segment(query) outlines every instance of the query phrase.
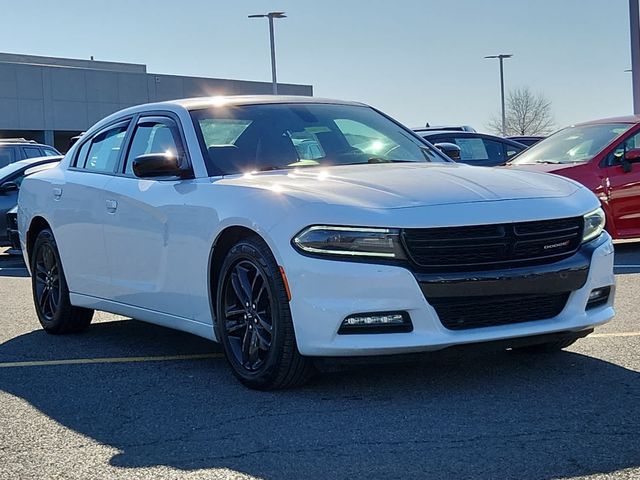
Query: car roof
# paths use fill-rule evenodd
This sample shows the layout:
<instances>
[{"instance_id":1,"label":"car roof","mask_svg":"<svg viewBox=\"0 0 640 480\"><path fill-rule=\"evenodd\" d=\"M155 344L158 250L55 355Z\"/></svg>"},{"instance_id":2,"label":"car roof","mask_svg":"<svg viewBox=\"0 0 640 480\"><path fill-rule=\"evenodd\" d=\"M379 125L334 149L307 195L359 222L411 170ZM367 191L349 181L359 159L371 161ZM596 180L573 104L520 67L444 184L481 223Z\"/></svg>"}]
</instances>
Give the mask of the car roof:
<instances>
[{"instance_id":1,"label":"car roof","mask_svg":"<svg viewBox=\"0 0 640 480\"><path fill-rule=\"evenodd\" d=\"M205 108L210 106L225 105L274 104L302 103L325 104L356 105L364 106L364 104L357 102L346 101L331 99L306 96L289 96L267 95L239 95L235 96L221 96L203 97L175 100L161 103L176 104L190 110L192 109Z\"/></svg>"},{"instance_id":2,"label":"car roof","mask_svg":"<svg viewBox=\"0 0 640 480\"><path fill-rule=\"evenodd\" d=\"M640 115L630 115L626 116L612 117L583 122L575 124L574 126L581 126L601 124L618 123L630 123L635 124L640 123Z\"/></svg>"},{"instance_id":3,"label":"car roof","mask_svg":"<svg viewBox=\"0 0 640 480\"><path fill-rule=\"evenodd\" d=\"M428 140L432 137L440 137L438 136L449 137L454 136L459 138L463 137L476 138L485 138L505 143L514 146L526 148L528 146L513 140L485 133L462 131L450 131L443 130L439 131L418 131L415 133Z\"/></svg>"}]
</instances>

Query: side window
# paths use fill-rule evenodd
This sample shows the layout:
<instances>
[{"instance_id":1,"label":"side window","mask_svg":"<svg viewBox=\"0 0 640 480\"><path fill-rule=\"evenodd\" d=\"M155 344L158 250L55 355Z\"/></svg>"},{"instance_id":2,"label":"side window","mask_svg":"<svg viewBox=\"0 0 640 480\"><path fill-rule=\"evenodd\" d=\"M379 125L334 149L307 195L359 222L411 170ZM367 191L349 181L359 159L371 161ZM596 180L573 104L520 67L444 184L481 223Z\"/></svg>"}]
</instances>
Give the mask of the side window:
<instances>
[{"instance_id":1,"label":"side window","mask_svg":"<svg viewBox=\"0 0 640 480\"><path fill-rule=\"evenodd\" d=\"M43 156L42 150L38 147L22 147L26 158L34 158Z\"/></svg>"},{"instance_id":2,"label":"side window","mask_svg":"<svg viewBox=\"0 0 640 480\"><path fill-rule=\"evenodd\" d=\"M86 141L80 148L76 156L75 163L74 161L74 166L78 167L79 168L83 168L86 160L89 149L91 145L91 141Z\"/></svg>"},{"instance_id":3,"label":"side window","mask_svg":"<svg viewBox=\"0 0 640 480\"><path fill-rule=\"evenodd\" d=\"M486 149L488 157L493 163L500 164L505 163L507 159L505 157L503 148L502 143L495 141L486 139L482 139Z\"/></svg>"},{"instance_id":4,"label":"side window","mask_svg":"<svg viewBox=\"0 0 640 480\"><path fill-rule=\"evenodd\" d=\"M519 153L524 149L522 148L513 146L505 143L504 145L504 149L506 157L506 161L510 159L514 156Z\"/></svg>"},{"instance_id":5,"label":"side window","mask_svg":"<svg viewBox=\"0 0 640 480\"><path fill-rule=\"evenodd\" d=\"M125 173L133 176L133 162L136 157L146 154L170 152L180 156L184 151L180 140L180 136L175 122L169 118L165 119L159 119L156 117L152 119L142 119L138 124L134 133L127 156L125 168Z\"/></svg>"},{"instance_id":6,"label":"side window","mask_svg":"<svg viewBox=\"0 0 640 480\"><path fill-rule=\"evenodd\" d=\"M0 168L5 166L15 161L15 152L14 147L10 146L0 146Z\"/></svg>"},{"instance_id":7,"label":"side window","mask_svg":"<svg viewBox=\"0 0 640 480\"><path fill-rule=\"evenodd\" d=\"M461 150L460 159L461 162L470 161L481 161L488 160L490 157L483 139L471 137L461 137L463 138L443 139L439 139L440 142L445 141L449 141L459 146Z\"/></svg>"},{"instance_id":8,"label":"side window","mask_svg":"<svg viewBox=\"0 0 640 480\"><path fill-rule=\"evenodd\" d=\"M100 133L93 137L86 160L83 167L87 170L98 172L112 172L117 164L121 148L127 129L127 125L119 125ZM76 166L80 167L79 162Z\"/></svg>"},{"instance_id":9,"label":"side window","mask_svg":"<svg viewBox=\"0 0 640 480\"><path fill-rule=\"evenodd\" d=\"M640 131L625 140L619 143L615 148L612 153L608 155L605 162L607 166L611 166L618 165L628 149L629 150L637 148L640 148Z\"/></svg>"},{"instance_id":10,"label":"side window","mask_svg":"<svg viewBox=\"0 0 640 480\"><path fill-rule=\"evenodd\" d=\"M44 148L42 149L44 156L50 157L53 156L57 156L61 154L55 150L47 148Z\"/></svg>"}]
</instances>

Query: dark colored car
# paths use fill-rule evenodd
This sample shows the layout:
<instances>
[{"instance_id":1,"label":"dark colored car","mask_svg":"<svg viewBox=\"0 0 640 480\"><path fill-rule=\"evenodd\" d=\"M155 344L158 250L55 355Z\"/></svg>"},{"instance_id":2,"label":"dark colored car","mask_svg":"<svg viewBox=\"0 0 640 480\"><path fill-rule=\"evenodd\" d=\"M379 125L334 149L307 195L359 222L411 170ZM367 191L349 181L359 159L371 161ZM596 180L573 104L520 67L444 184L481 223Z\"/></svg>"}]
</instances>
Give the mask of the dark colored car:
<instances>
[{"instance_id":1,"label":"dark colored car","mask_svg":"<svg viewBox=\"0 0 640 480\"><path fill-rule=\"evenodd\" d=\"M640 238L640 116L626 116L592 121L570 126L557 132L528 149L508 164L508 168L516 168L556 174L570 178L584 185L595 193L600 200L606 215L606 229L614 239L625 239Z\"/></svg>"},{"instance_id":2,"label":"dark colored car","mask_svg":"<svg viewBox=\"0 0 640 480\"><path fill-rule=\"evenodd\" d=\"M16 206L18 202L18 192L23 179L30 174L55 165L61 160L62 156L53 156L49 157L43 157L20 160L0 168L0 246L7 246L11 245L7 232L6 213Z\"/></svg>"},{"instance_id":3,"label":"dark colored car","mask_svg":"<svg viewBox=\"0 0 640 480\"><path fill-rule=\"evenodd\" d=\"M0 168L21 160L32 158L61 156L61 153L53 147L22 138L0 138Z\"/></svg>"},{"instance_id":4,"label":"dark colored car","mask_svg":"<svg viewBox=\"0 0 640 480\"><path fill-rule=\"evenodd\" d=\"M528 147L517 142L496 136L474 132L458 131L433 131L415 130L417 134L436 146L442 143L452 144L457 145L460 149L460 158L455 161L478 166L486 166L490 167L494 166L503 165L509 160Z\"/></svg>"},{"instance_id":5,"label":"dark colored car","mask_svg":"<svg viewBox=\"0 0 640 480\"><path fill-rule=\"evenodd\" d=\"M6 253L10 255L21 255L21 247L19 237L17 218L17 205L9 210L6 215L7 232L7 236L10 245L10 249Z\"/></svg>"},{"instance_id":6,"label":"dark colored car","mask_svg":"<svg viewBox=\"0 0 640 480\"><path fill-rule=\"evenodd\" d=\"M468 125L443 125L433 126L427 123L425 127L414 128L413 130L417 132L426 131L458 131L477 132L474 128Z\"/></svg>"},{"instance_id":7,"label":"dark colored car","mask_svg":"<svg viewBox=\"0 0 640 480\"><path fill-rule=\"evenodd\" d=\"M505 138L518 142L527 146L531 146L546 138L547 137L541 136L509 136Z\"/></svg>"}]
</instances>

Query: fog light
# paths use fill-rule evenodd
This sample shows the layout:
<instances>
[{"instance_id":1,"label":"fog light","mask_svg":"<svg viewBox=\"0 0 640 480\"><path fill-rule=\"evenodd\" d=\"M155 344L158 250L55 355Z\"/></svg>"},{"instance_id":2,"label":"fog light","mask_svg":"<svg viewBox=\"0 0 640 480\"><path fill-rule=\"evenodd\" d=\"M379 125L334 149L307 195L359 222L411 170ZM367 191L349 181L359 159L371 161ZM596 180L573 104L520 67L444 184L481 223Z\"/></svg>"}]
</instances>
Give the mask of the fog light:
<instances>
[{"instance_id":1,"label":"fog light","mask_svg":"<svg viewBox=\"0 0 640 480\"><path fill-rule=\"evenodd\" d=\"M344 319L340 328L337 334L356 334L379 333L390 333L411 332L413 328L408 312L376 312L374 313L366 313L350 315Z\"/></svg>"},{"instance_id":2,"label":"fog light","mask_svg":"<svg viewBox=\"0 0 640 480\"><path fill-rule=\"evenodd\" d=\"M596 307L607 303L611 292L611 286L604 287L595 289L590 292L586 308L588 309Z\"/></svg>"}]
</instances>

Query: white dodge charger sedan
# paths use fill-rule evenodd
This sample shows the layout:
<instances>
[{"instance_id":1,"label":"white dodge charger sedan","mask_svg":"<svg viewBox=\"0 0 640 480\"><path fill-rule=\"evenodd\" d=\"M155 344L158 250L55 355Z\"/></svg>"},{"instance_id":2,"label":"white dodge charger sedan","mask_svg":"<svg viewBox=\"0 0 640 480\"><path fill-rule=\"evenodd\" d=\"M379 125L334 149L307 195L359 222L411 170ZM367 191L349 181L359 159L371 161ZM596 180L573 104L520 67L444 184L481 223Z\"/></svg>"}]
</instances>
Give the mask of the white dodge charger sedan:
<instances>
[{"instance_id":1,"label":"white dodge charger sedan","mask_svg":"<svg viewBox=\"0 0 640 480\"><path fill-rule=\"evenodd\" d=\"M32 275L34 301L40 324L52 334L76 332L88 327L95 309L111 312L188 332L220 342L234 374L249 388L269 389L300 385L313 372L313 357L385 355L441 349L454 345L498 341L506 347L542 351L564 348L614 316L613 247L598 200L589 190L568 179L539 173L472 167L450 162L420 137L379 111L362 104L309 98L268 96L193 99L136 106L111 115L88 130L57 167L28 177L21 186L18 217L22 250Z\"/></svg>"}]
</instances>

